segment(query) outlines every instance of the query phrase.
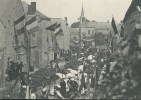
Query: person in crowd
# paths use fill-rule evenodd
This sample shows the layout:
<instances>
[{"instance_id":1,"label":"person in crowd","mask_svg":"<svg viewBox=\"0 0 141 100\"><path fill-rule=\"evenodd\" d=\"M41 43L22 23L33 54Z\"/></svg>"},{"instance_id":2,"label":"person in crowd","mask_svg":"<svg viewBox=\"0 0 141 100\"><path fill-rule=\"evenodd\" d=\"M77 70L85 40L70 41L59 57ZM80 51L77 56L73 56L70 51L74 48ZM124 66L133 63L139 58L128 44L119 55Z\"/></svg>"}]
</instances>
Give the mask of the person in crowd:
<instances>
[{"instance_id":1,"label":"person in crowd","mask_svg":"<svg viewBox=\"0 0 141 100\"><path fill-rule=\"evenodd\" d=\"M9 82L10 78L9 80L10 75L9 77L10 73L10 65L11 67L10 63L11 65L10 61L10 57L8 57L7 60L7 70L6 68L7 79Z\"/></svg>"},{"instance_id":2,"label":"person in crowd","mask_svg":"<svg viewBox=\"0 0 141 100\"><path fill-rule=\"evenodd\" d=\"M20 77L21 79L21 84L22 86L27 85L26 78L26 74L25 76L26 72L25 74L23 72L20 76L22 77Z\"/></svg>"},{"instance_id":3,"label":"person in crowd","mask_svg":"<svg viewBox=\"0 0 141 100\"><path fill-rule=\"evenodd\" d=\"M6 73L7 75L9 68L10 70L10 57L8 57L7 60L7 68Z\"/></svg>"},{"instance_id":4,"label":"person in crowd","mask_svg":"<svg viewBox=\"0 0 141 100\"><path fill-rule=\"evenodd\" d=\"M85 92L84 90L86 89L86 85L85 78L83 70L82 73L81 71L82 75L81 78L82 76L81 81L81 85L79 89L79 90L81 93L82 94L86 93Z\"/></svg>"},{"instance_id":5,"label":"person in crowd","mask_svg":"<svg viewBox=\"0 0 141 100\"><path fill-rule=\"evenodd\" d=\"M21 60L18 66L19 70L19 74L23 73L22 72L22 69L24 66L22 61Z\"/></svg>"},{"instance_id":6,"label":"person in crowd","mask_svg":"<svg viewBox=\"0 0 141 100\"><path fill-rule=\"evenodd\" d=\"M61 95L65 98L66 98L66 83L63 78L62 80L61 78L60 87L61 85L60 91Z\"/></svg>"},{"instance_id":7,"label":"person in crowd","mask_svg":"<svg viewBox=\"0 0 141 100\"><path fill-rule=\"evenodd\" d=\"M60 71L61 70L58 64L58 61L56 59L54 67L56 71L56 73Z\"/></svg>"},{"instance_id":8,"label":"person in crowd","mask_svg":"<svg viewBox=\"0 0 141 100\"><path fill-rule=\"evenodd\" d=\"M17 65L19 65L17 60L16 62L15 60L14 65L14 77L17 78L19 74L19 66Z\"/></svg>"},{"instance_id":9,"label":"person in crowd","mask_svg":"<svg viewBox=\"0 0 141 100\"><path fill-rule=\"evenodd\" d=\"M53 68L53 60L51 60L50 63L50 68Z\"/></svg>"},{"instance_id":10,"label":"person in crowd","mask_svg":"<svg viewBox=\"0 0 141 100\"><path fill-rule=\"evenodd\" d=\"M10 67L8 73L9 81L12 81L13 80L15 76L14 77L15 70L14 66L15 68L14 63L14 61L10 61Z\"/></svg>"},{"instance_id":11,"label":"person in crowd","mask_svg":"<svg viewBox=\"0 0 141 100\"><path fill-rule=\"evenodd\" d=\"M60 56L62 59L63 55L63 50L61 50L60 52Z\"/></svg>"},{"instance_id":12,"label":"person in crowd","mask_svg":"<svg viewBox=\"0 0 141 100\"><path fill-rule=\"evenodd\" d=\"M31 92L30 99L36 99L36 95L32 89Z\"/></svg>"},{"instance_id":13,"label":"person in crowd","mask_svg":"<svg viewBox=\"0 0 141 100\"><path fill-rule=\"evenodd\" d=\"M47 93L47 89L46 85L44 85L42 91L42 95L43 99L48 99Z\"/></svg>"},{"instance_id":14,"label":"person in crowd","mask_svg":"<svg viewBox=\"0 0 141 100\"><path fill-rule=\"evenodd\" d=\"M72 98L76 96L78 92L78 83L74 80L73 76L71 79L70 77L67 83L69 87L69 90L67 94L69 95L66 95L70 98Z\"/></svg>"},{"instance_id":15,"label":"person in crowd","mask_svg":"<svg viewBox=\"0 0 141 100\"><path fill-rule=\"evenodd\" d=\"M78 68L78 72L79 72L83 71L84 65L80 65Z\"/></svg>"},{"instance_id":16,"label":"person in crowd","mask_svg":"<svg viewBox=\"0 0 141 100\"><path fill-rule=\"evenodd\" d=\"M61 87L58 82L54 87L54 94L56 98L60 99L64 99L63 95L60 93L60 89Z\"/></svg>"}]
</instances>

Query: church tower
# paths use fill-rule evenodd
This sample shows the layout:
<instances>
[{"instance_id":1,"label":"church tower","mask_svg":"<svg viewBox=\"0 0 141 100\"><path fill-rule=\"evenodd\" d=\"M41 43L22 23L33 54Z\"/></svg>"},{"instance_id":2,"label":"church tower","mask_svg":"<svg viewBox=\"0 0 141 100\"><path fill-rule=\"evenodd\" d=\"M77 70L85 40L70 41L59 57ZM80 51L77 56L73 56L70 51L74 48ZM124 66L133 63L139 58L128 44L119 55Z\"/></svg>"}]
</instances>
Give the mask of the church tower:
<instances>
[{"instance_id":1,"label":"church tower","mask_svg":"<svg viewBox=\"0 0 141 100\"><path fill-rule=\"evenodd\" d=\"M86 19L84 15L83 2L82 4L82 8L81 15L79 19L79 41L81 41L82 35L82 25L85 24Z\"/></svg>"},{"instance_id":2,"label":"church tower","mask_svg":"<svg viewBox=\"0 0 141 100\"><path fill-rule=\"evenodd\" d=\"M84 21L85 22L86 19L84 15L83 3L82 2L82 7L80 19L81 25Z\"/></svg>"}]
</instances>

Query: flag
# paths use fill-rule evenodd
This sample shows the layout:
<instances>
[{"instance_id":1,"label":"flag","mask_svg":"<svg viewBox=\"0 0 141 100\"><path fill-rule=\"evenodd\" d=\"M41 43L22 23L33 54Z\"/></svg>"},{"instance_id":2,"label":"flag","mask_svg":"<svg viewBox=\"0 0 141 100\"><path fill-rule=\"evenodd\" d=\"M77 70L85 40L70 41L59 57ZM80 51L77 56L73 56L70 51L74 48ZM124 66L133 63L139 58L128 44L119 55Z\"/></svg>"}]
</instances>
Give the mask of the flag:
<instances>
[{"instance_id":1,"label":"flag","mask_svg":"<svg viewBox=\"0 0 141 100\"><path fill-rule=\"evenodd\" d=\"M50 26L46 28L46 30L55 31L55 30L57 27L57 23L55 23Z\"/></svg>"},{"instance_id":2,"label":"flag","mask_svg":"<svg viewBox=\"0 0 141 100\"><path fill-rule=\"evenodd\" d=\"M128 36L127 35L118 43L121 44L122 46L129 41L127 39Z\"/></svg>"},{"instance_id":3,"label":"flag","mask_svg":"<svg viewBox=\"0 0 141 100\"><path fill-rule=\"evenodd\" d=\"M54 31L54 35L60 35L58 34L63 32L63 31L61 27L61 24L59 23L54 23L54 24L46 28L46 30ZM61 35L62 35L62 34L61 33Z\"/></svg>"},{"instance_id":4,"label":"flag","mask_svg":"<svg viewBox=\"0 0 141 100\"><path fill-rule=\"evenodd\" d=\"M119 43L121 46L121 51L124 56L128 55L128 54L130 47L129 42L128 44L128 40L127 36L128 38L127 34Z\"/></svg>"},{"instance_id":5,"label":"flag","mask_svg":"<svg viewBox=\"0 0 141 100\"><path fill-rule=\"evenodd\" d=\"M15 43L16 49L19 45L19 41L17 31L15 25L14 26L14 35Z\"/></svg>"},{"instance_id":6,"label":"flag","mask_svg":"<svg viewBox=\"0 0 141 100\"><path fill-rule=\"evenodd\" d=\"M115 34L118 34L118 31L115 23L114 16L112 19L112 23L111 23Z\"/></svg>"},{"instance_id":7,"label":"flag","mask_svg":"<svg viewBox=\"0 0 141 100\"><path fill-rule=\"evenodd\" d=\"M33 17L26 22L26 27L29 32L34 33L32 32L37 32L39 29L38 23L36 19L36 15L33 16Z\"/></svg>"},{"instance_id":8,"label":"flag","mask_svg":"<svg viewBox=\"0 0 141 100\"><path fill-rule=\"evenodd\" d=\"M123 56L127 56L129 52L130 46L128 44L123 50L122 48L121 54L122 52Z\"/></svg>"},{"instance_id":9,"label":"flag","mask_svg":"<svg viewBox=\"0 0 141 100\"><path fill-rule=\"evenodd\" d=\"M138 11L141 12L141 10L140 6L136 6Z\"/></svg>"},{"instance_id":10,"label":"flag","mask_svg":"<svg viewBox=\"0 0 141 100\"><path fill-rule=\"evenodd\" d=\"M120 36L123 37L124 37L124 29L122 24L121 29Z\"/></svg>"},{"instance_id":11,"label":"flag","mask_svg":"<svg viewBox=\"0 0 141 100\"><path fill-rule=\"evenodd\" d=\"M58 25L57 23L57 27L54 32L54 35L60 35L58 34L63 32L60 22ZM62 35L64 34L59 34Z\"/></svg>"},{"instance_id":12,"label":"flag","mask_svg":"<svg viewBox=\"0 0 141 100\"><path fill-rule=\"evenodd\" d=\"M14 26L17 33L19 35L23 33L24 33L26 28L25 27L25 14L23 15L15 21L14 22Z\"/></svg>"}]
</instances>

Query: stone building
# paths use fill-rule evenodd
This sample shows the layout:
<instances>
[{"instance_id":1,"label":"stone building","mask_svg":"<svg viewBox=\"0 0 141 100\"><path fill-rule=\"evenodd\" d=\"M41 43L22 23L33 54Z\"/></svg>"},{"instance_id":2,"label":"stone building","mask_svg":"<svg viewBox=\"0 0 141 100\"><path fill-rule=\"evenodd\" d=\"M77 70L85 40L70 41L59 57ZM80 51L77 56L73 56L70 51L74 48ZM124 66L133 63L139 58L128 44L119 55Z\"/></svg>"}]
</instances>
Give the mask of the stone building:
<instances>
[{"instance_id":1,"label":"stone building","mask_svg":"<svg viewBox=\"0 0 141 100\"><path fill-rule=\"evenodd\" d=\"M62 34L57 35L56 39L57 37L57 42L59 46L60 51L62 49L64 49L66 52L66 50L70 50L70 38L69 27L67 23L67 17L65 17L65 20L64 20L60 18L51 18L51 20L52 24L57 23L55 22L60 23L61 23L61 27L63 32L62 33Z\"/></svg>"},{"instance_id":2,"label":"stone building","mask_svg":"<svg viewBox=\"0 0 141 100\"><path fill-rule=\"evenodd\" d=\"M138 25L140 30L141 28L140 26L141 22L141 12L140 8L141 4L141 0L132 0L131 4L127 11L123 20L124 26L124 36L128 35L130 37L133 31L137 28L138 28Z\"/></svg>"},{"instance_id":3,"label":"stone building","mask_svg":"<svg viewBox=\"0 0 141 100\"><path fill-rule=\"evenodd\" d=\"M26 71L27 67L26 51L23 45L24 45L25 38L24 37L25 33L24 29L23 31L21 30L25 23L23 23L23 20L17 20L20 18L24 15L24 11L21 0L1 0L0 7L1 10L0 15L0 47L0 55L1 53L0 59L1 57L0 61L1 65L0 63L1 79L0 80L3 81L4 77L5 71L7 68L7 58L9 57L12 59L9 59L14 61L20 59L23 63L26 66L23 69L23 71ZM16 32L18 34L17 37L18 41L19 42L15 41L15 36ZM17 21L17 23L15 26L15 21ZM16 46L16 43L18 43L18 46ZM4 82L0 82L1 84Z\"/></svg>"},{"instance_id":4,"label":"stone building","mask_svg":"<svg viewBox=\"0 0 141 100\"><path fill-rule=\"evenodd\" d=\"M73 28L69 28L70 36L71 41L72 40L76 40L74 39L79 40L79 29Z\"/></svg>"},{"instance_id":5,"label":"stone building","mask_svg":"<svg viewBox=\"0 0 141 100\"><path fill-rule=\"evenodd\" d=\"M31 63L31 66L33 66L37 68L43 68L49 64L49 61L53 60L53 52L52 47L53 49L52 37L53 39L51 31L46 30L46 28L52 24L50 18L46 16L40 12L36 9L36 2L31 2L31 5L26 4L28 3L23 2L24 9L26 14L27 14L27 18L30 19L35 16L36 16L36 23L34 22L32 23L34 27L29 31L30 35L30 37L31 43L30 41L31 47L31 55L30 59Z\"/></svg>"},{"instance_id":6,"label":"stone building","mask_svg":"<svg viewBox=\"0 0 141 100\"><path fill-rule=\"evenodd\" d=\"M77 22L74 22L71 26L72 29L71 30L75 29L79 30L78 33L80 32L81 33L81 37L84 38L91 39L95 37L95 39L98 39L93 43L97 48L102 49L108 49L109 44L110 46L110 41L107 40L109 39L105 40L104 41L104 37L108 37L113 32L112 29L111 23L109 21L105 22L101 22L91 21L86 18L84 14L84 10L82 6L82 8L81 15L79 19L81 20Z\"/></svg>"}]
</instances>

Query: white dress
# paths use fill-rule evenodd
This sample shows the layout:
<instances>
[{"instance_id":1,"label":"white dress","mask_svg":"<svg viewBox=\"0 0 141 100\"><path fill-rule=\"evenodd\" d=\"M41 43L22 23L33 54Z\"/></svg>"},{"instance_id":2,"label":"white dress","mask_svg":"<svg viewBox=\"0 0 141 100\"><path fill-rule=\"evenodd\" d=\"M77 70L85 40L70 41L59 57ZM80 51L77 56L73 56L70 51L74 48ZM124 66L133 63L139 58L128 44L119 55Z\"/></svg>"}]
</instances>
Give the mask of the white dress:
<instances>
[{"instance_id":1,"label":"white dress","mask_svg":"<svg viewBox=\"0 0 141 100\"><path fill-rule=\"evenodd\" d=\"M85 66L81 65L78 67L78 72L79 72L83 71L83 67Z\"/></svg>"},{"instance_id":2,"label":"white dress","mask_svg":"<svg viewBox=\"0 0 141 100\"><path fill-rule=\"evenodd\" d=\"M36 97L35 93L31 93L31 95L30 99L36 99Z\"/></svg>"}]
</instances>

